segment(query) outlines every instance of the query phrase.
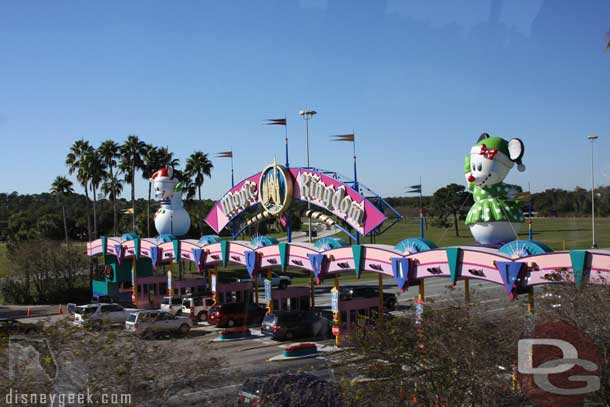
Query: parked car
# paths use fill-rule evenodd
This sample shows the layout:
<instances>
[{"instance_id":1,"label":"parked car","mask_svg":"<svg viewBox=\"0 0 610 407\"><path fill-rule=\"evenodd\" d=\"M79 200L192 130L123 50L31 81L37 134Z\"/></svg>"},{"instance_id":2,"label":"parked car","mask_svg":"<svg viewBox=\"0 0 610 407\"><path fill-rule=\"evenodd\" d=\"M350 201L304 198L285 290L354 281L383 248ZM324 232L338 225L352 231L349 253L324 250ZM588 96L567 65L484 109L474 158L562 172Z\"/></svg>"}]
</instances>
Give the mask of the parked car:
<instances>
[{"instance_id":1,"label":"parked car","mask_svg":"<svg viewBox=\"0 0 610 407\"><path fill-rule=\"evenodd\" d=\"M290 276L281 275L275 274L277 273L272 273L271 286L276 287L283 289L291 285L292 281ZM264 281L267 277L267 273L260 273L257 275L258 283L259 288L264 286ZM246 278L244 279L238 279L237 282L254 282L253 278Z\"/></svg>"},{"instance_id":2,"label":"parked car","mask_svg":"<svg viewBox=\"0 0 610 407\"><path fill-rule=\"evenodd\" d=\"M91 304L79 306L76 309L74 324L82 326L87 324L93 326L99 326L103 324L115 325L124 323L131 312L138 311L136 308L123 308L120 304L97 303L95 304Z\"/></svg>"},{"instance_id":3,"label":"parked car","mask_svg":"<svg viewBox=\"0 0 610 407\"><path fill-rule=\"evenodd\" d=\"M187 317L178 317L168 312L156 310L150 311L140 311L130 313L125 323L125 330L146 338L151 338L164 333L178 333L184 335L188 334L192 326L192 321Z\"/></svg>"},{"instance_id":4,"label":"parked car","mask_svg":"<svg viewBox=\"0 0 610 407\"><path fill-rule=\"evenodd\" d=\"M183 309L182 304L182 299L179 297L174 297L164 296L161 301L160 310L168 312L174 315L180 315Z\"/></svg>"},{"instance_id":5,"label":"parked car","mask_svg":"<svg viewBox=\"0 0 610 407\"><path fill-rule=\"evenodd\" d=\"M42 331L42 324L38 323L25 323L13 318L2 318L0 321L0 335L16 335L23 334L28 335L38 333Z\"/></svg>"},{"instance_id":6,"label":"parked car","mask_svg":"<svg viewBox=\"0 0 610 407\"><path fill-rule=\"evenodd\" d=\"M264 382L264 379L260 377L249 377L243 384L238 394L238 406L257 406L261 405L261 394Z\"/></svg>"},{"instance_id":7,"label":"parked car","mask_svg":"<svg viewBox=\"0 0 610 407\"><path fill-rule=\"evenodd\" d=\"M136 305L131 302L131 299L123 299L115 296L107 295L92 295L90 303L115 303L120 305L126 308L136 308Z\"/></svg>"},{"instance_id":8,"label":"parked car","mask_svg":"<svg viewBox=\"0 0 610 407\"><path fill-rule=\"evenodd\" d=\"M188 296L182 299L182 314L189 317L194 321L205 322L208 318L208 314L210 309L214 304L213 298L209 297L194 297Z\"/></svg>"},{"instance_id":9,"label":"parked car","mask_svg":"<svg viewBox=\"0 0 610 407\"><path fill-rule=\"evenodd\" d=\"M365 286L358 286L350 288L346 287L340 289L339 299L344 301L349 300L353 298L371 298L379 296L379 290L377 287ZM397 298L395 294L383 292L383 296L384 308L389 309L394 309L397 302Z\"/></svg>"},{"instance_id":10,"label":"parked car","mask_svg":"<svg viewBox=\"0 0 610 407\"><path fill-rule=\"evenodd\" d=\"M309 311L286 311L283 312L267 314L263 320L261 327L261 332L265 335L271 336L273 339L282 340L291 340L297 338L303 338L320 337L327 338L331 335L332 320Z\"/></svg>"},{"instance_id":11,"label":"parked car","mask_svg":"<svg viewBox=\"0 0 610 407\"><path fill-rule=\"evenodd\" d=\"M259 326L265 315L266 309L259 305L252 303L227 303L225 304L217 305L210 308L208 315L208 320L209 324L216 325L220 327L229 327L255 324Z\"/></svg>"}]
</instances>

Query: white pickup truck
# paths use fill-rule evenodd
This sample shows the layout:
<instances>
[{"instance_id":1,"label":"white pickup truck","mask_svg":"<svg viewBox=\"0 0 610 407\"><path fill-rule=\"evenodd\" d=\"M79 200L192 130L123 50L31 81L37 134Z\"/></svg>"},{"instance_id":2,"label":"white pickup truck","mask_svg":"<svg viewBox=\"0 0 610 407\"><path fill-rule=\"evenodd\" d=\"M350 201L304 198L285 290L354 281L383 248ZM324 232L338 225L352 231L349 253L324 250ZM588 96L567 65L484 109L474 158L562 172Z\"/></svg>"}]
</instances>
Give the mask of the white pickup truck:
<instances>
[{"instance_id":1,"label":"white pickup truck","mask_svg":"<svg viewBox=\"0 0 610 407\"><path fill-rule=\"evenodd\" d=\"M274 287L278 287L281 289L288 287L291 283L291 277L282 275L281 276L275 273L272 273L271 286ZM257 275L258 281L258 286L262 288L264 285L264 281L267 277L267 273L265 272ZM238 279L237 282L254 282L253 278L247 278L245 279Z\"/></svg>"},{"instance_id":2,"label":"white pickup truck","mask_svg":"<svg viewBox=\"0 0 610 407\"><path fill-rule=\"evenodd\" d=\"M132 308L124 308L120 305L115 303L95 303L76 307L73 324L81 326L88 324L92 326L99 326L103 324L114 325L120 324L123 325L131 312L138 311L138 309Z\"/></svg>"},{"instance_id":3,"label":"white pickup truck","mask_svg":"<svg viewBox=\"0 0 610 407\"><path fill-rule=\"evenodd\" d=\"M186 335L192 326L192 321L186 317L178 317L169 312L155 310L151 311L140 311L131 313L125 323L125 330L141 336L145 338L152 338L163 334L174 333L178 333L182 335Z\"/></svg>"}]
</instances>

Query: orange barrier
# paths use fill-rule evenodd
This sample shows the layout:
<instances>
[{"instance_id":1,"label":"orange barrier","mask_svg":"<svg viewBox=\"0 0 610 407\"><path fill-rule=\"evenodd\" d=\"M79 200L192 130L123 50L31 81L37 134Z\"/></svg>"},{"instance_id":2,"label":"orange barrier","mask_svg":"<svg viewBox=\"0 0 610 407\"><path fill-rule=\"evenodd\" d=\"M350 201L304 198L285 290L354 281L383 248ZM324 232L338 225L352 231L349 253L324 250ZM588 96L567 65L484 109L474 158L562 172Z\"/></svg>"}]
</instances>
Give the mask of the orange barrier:
<instances>
[{"instance_id":1,"label":"orange barrier","mask_svg":"<svg viewBox=\"0 0 610 407\"><path fill-rule=\"evenodd\" d=\"M58 309L58 314L63 314L63 311L62 306L60 303Z\"/></svg>"}]
</instances>

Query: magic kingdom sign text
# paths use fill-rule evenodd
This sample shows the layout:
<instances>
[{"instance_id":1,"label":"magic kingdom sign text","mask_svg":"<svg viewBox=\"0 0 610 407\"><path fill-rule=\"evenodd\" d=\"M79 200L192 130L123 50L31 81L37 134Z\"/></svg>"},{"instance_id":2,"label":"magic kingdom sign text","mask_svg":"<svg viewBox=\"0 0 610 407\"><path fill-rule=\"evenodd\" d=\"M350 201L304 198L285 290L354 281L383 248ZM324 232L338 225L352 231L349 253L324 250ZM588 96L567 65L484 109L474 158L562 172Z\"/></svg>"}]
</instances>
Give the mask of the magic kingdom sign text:
<instances>
[{"instance_id":1,"label":"magic kingdom sign text","mask_svg":"<svg viewBox=\"0 0 610 407\"><path fill-rule=\"evenodd\" d=\"M382 212L362 195L346 184L321 172L308 169L296 168L282 169L285 178L277 184L282 187L281 192L285 194L291 193L291 198L308 202L329 212L339 220L344 220L354 229L364 236L385 221L386 217ZM268 203L268 196L261 197L261 191L267 191L264 184L261 184L261 178L265 176L263 171L242 181L224 195L214 206L205 219L208 224L218 233L229 224L231 220L247 209L255 205L263 206Z\"/></svg>"}]
</instances>

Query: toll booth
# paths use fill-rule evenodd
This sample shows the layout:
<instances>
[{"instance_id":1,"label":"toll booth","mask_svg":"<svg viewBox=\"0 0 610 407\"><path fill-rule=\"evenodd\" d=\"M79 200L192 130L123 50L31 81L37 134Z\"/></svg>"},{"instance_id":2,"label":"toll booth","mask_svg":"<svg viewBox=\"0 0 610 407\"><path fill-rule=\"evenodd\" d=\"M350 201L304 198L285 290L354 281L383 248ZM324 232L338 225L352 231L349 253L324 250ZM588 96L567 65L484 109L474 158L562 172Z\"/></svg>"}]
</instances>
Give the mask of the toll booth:
<instances>
[{"instance_id":1,"label":"toll booth","mask_svg":"<svg viewBox=\"0 0 610 407\"><path fill-rule=\"evenodd\" d=\"M279 290L280 289L272 290L273 311L307 311L311 309L311 299L310 295L311 291L309 287L289 287Z\"/></svg>"},{"instance_id":2,"label":"toll booth","mask_svg":"<svg viewBox=\"0 0 610 407\"><path fill-rule=\"evenodd\" d=\"M243 303L249 303L253 302L253 286L252 282L228 282L226 283L217 283L216 289L217 301L220 304L235 302Z\"/></svg>"},{"instance_id":3,"label":"toll booth","mask_svg":"<svg viewBox=\"0 0 610 407\"><path fill-rule=\"evenodd\" d=\"M357 327L364 327L368 320L377 318L379 314L379 298L376 297L372 298L355 298L348 300L339 301L341 344L345 344L348 343L348 335Z\"/></svg>"},{"instance_id":4,"label":"toll booth","mask_svg":"<svg viewBox=\"0 0 610 407\"><path fill-rule=\"evenodd\" d=\"M137 297L135 305L139 308L152 309L159 309L162 297L168 295L167 277L164 275L156 275L158 276L137 277L136 281L137 287ZM173 293L175 297L180 297L188 294L199 295L204 295L207 290L207 281L203 278L179 280L173 281Z\"/></svg>"}]
</instances>

